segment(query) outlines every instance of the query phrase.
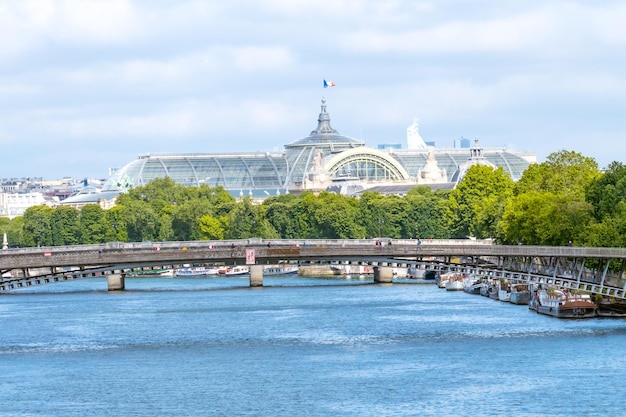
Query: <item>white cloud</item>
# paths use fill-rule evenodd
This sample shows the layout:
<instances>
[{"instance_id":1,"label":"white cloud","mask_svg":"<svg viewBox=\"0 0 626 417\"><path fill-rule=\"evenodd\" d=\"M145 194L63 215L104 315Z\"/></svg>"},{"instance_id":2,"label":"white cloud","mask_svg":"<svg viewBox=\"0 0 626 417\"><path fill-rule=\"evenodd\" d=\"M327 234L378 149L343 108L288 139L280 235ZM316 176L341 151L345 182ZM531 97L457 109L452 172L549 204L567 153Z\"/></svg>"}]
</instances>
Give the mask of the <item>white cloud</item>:
<instances>
[{"instance_id":1,"label":"white cloud","mask_svg":"<svg viewBox=\"0 0 626 417\"><path fill-rule=\"evenodd\" d=\"M574 0L549 2L535 0L508 2L445 0L429 1L317 0L149 1L127 0L0 0L0 141L28 147L28 153L36 153L39 143L75 144L102 141L124 149L129 145L150 153L151 147L186 146L186 150L205 149L206 141L224 150L266 150L307 134L315 127L321 95L327 95L333 126L343 134L358 137L362 134L373 143L405 136L405 128L417 115L426 137L444 141L457 133L513 143L524 150L549 146L548 134L581 140L586 136L583 118L590 132L602 125L604 137L617 138L626 126L619 115L626 111L626 59L621 52L626 41L626 6L617 1L596 4ZM325 77L339 84L334 90L321 90L321 80Z\"/></svg>"},{"instance_id":2,"label":"white cloud","mask_svg":"<svg viewBox=\"0 0 626 417\"><path fill-rule=\"evenodd\" d=\"M133 59L91 63L83 66L59 67L38 69L34 68L26 72L0 77L0 108L3 101L10 98L31 96L40 100L81 99L122 100L126 101L150 97L167 97L176 99L207 94L219 94L240 91L242 80L251 80L255 77L271 77L275 79L293 70L295 58L287 48L270 46L263 47L219 47L196 51L181 56L162 56L157 59ZM265 79L248 84L266 84Z\"/></svg>"},{"instance_id":3,"label":"white cloud","mask_svg":"<svg viewBox=\"0 0 626 417\"><path fill-rule=\"evenodd\" d=\"M41 91L39 87L31 83L26 82L9 78L0 78L0 98L4 97L7 98L17 98L22 99L33 96Z\"/></svg>"},{"instance_id":4,"label":"white cloud","mask_svg":"<svg viewBox=\"0 0 626 417\"><path fill-rule=\"evenodd\" d=\"M358 0L300 0L296 2L288 0L268 0L261 7L278 14L282 14L294 17L305 17L309 16L313 17L324 16L331 18L335 16L352 16L359 15L362 10L367 6L368 1Z\"/></svg>"},{"instance_id":5,"label":"white cloud","mask_svg":"<svg viewBox=\"0 0 626 417\"><path fill-rule=\"evenodd\" d=\"M60 0L55 3L54 10L50 17L49 34L61 41L71 43L90 43L119 44L125 42L135 31L138 19L131 0Z\"/></svg>"},{"instance_id":6,"label":"white cloud","mask_svg":"<svg viewBox=\"0 0 626 417\"><path fill-rule=\"evenodd\" d=\"M347 34L339 41L344 50L383 53L387 52L440 54L482 52L505 52L528 51L541 54L543 50L547 53L579 52L581 46L599 42L623 44L626 40L626 32L622 29L623 23L626 19L626 6L614 5L610 7L584 6L568 2L555 2L535 7L529 4L528 9L511 14L504 8L502 13L475 20L468 20L459 18L441 21L437 20L430 24L422 20L411 28L401 26L395 30L385 27L373 27Z\"/></svg>"},{"instance_id":7,"label":"white cloud","mask_svg":"<svg viewBox=\"0 0 626 417\"><path fill-rule=\"evenodd\" d=\"M265 132L272 131L283 128L288 124L294 108L289 107L286 103L278 101L245 101L240 107L240 111L236 111L232 116L235 121L239 117L243 117L243 121L250 124L251 129L258 129Z\"/></svg>"},{"instance_id":8,"label":"white cloud","mask_svg":"<svg viewBox=\"0 0 626 417\"><path fill-rule=\"evenodd\" d=\"M0 39L3 44L3 56L14 57L52 43L65 44L122 44L135 32L137 25L137 17L130 0L22 0L18 2L8 1L0 2Z\"/></svg>"},{"instance_id":9,"label":"white cloud","mask_svg":"<svg viewBox=\"0 0 626 417\"><path fill-rule=\"evenodd\" d=\"M582 11L589 20L591 29L596 36L602 41L608 44L621 45L626 44L626 32L623 28L626 20L626 5L618 3L610 7L606 6L598 5L599 7Z\"/></svg>"},{"instance_id":10,"label":"white cloud","mask_svg":"<svg viewBox=\"0 0 626 417\"><path fill-rule=\"evenodd\" d=\"M372 30L364 30L346 36L341 42L344 49L377 52L420 52L440 54L497 51L513 51L538 46L542 40L552 31L550 16L539 12L530 12L518 16L479 21L463 21L459 20L440 24L425 28L395 32Z\"/></svg>"},{"instance_id":11,"label":"white cloud","mask_svg":"<svg viewBox=\"0 0 626 417\"><path fill-rule=\"evenodd\" d=\"M125 145L130 137L134 138L135 144L144 143L147 151L159 141L170 141L172 150L180 143L195 137L203 137L210 140L239 131L246 131L248 136L253 135L258 132L260 136L279 131L292 122L290 115L294 110L279 101L275 100L266 101L252 100L242 102L221 100L186 100L174 102L162 102L158 105L128 114L119 114L114 107L50 107L37 109L13 118L3 125L29 133L29 137L37 138L43 142L49 142L51 138L60 138L64 144L98 140L105 140L113 146ZM227 148L234 144L220 143L221 147ZM8 137L3 140L8 143ZM265 150L261 148L253 150Z\"/></svg>"},{"instance_id":12,"label":"white cloud","mask_svg":"<svg viewBox=\"0 0 626 417\"><path fill-rule=\"evenodd\" d=\"M288 50L280 47L268 47L252 47L234 48L224 54L231 57L227 58L232 61L236 69L248 72L252 71L267 70L277 70L284 71L289 69L293 63L293 58Z\"/></svg>"}]
</instances>

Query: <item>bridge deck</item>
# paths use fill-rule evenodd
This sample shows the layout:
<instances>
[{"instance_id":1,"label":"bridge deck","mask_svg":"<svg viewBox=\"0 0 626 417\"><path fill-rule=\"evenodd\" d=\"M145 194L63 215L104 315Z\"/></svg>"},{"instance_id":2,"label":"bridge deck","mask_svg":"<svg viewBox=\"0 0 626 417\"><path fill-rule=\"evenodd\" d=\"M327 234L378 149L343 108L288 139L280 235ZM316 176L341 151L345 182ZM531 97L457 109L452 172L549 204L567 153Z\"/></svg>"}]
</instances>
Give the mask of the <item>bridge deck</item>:
<instances>
[{"instance_id":1,"label":"bridge deck","mask_svg":"<svg viewBox=\"0 0 626 417\"><path fill-rule=\"evenodd\" d=\"M114 243L58 247L0 250L0 273L14 272L21 277L3 279L0 283L0 292L32 285L39 285L115 272L124 274L134 268L146 266L168 266L177 267L187 264L225 264L229 265L250 263L267 264L290 262L302 264L313 263L334 263L380 265L426 265L430 268L473 268L480 274L495 271L502 277L580 289L589 292L621 299L625 298L624 266L626 261L626 249L618 248L547 247L541 246L505 246L470 240L423 241L420 247L415 240L394 240L385 246L377 245L374 240L271 240L250 239L233 241L221 241Z\"/></svg>"}]
</instances>

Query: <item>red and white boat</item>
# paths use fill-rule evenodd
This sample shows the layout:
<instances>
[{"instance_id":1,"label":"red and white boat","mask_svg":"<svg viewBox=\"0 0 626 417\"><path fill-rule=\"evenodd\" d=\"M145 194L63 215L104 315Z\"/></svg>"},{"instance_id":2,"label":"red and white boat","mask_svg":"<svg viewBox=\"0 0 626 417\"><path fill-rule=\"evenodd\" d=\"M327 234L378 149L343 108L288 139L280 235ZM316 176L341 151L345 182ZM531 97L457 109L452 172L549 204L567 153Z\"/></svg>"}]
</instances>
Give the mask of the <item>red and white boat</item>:
<instances>
[{"instance_id":1,"label":"red and white boat","mask_svg":"<svg viewBox=\"0 0 626 417\"><path fill-rule=\"evenodd\" d=\"M224 273L225 276L235 276L248 275L249 273L249 267L245 266L234 266L225 270Z\"/></svg>"},{"instance_id":2,"label":"red and white boat","mask_svg":"<svg viewBox=\"0 0 626 417\"><path fill-rule=\"evenodd\" d=\"M543 314L561 318L586 318L595 317L597 313L597 307L588 294L575 294L565 289L549 288L547 289L541 289L533 292L531 299L529 303L529 308Z\"/></svg>"}]
</instances>

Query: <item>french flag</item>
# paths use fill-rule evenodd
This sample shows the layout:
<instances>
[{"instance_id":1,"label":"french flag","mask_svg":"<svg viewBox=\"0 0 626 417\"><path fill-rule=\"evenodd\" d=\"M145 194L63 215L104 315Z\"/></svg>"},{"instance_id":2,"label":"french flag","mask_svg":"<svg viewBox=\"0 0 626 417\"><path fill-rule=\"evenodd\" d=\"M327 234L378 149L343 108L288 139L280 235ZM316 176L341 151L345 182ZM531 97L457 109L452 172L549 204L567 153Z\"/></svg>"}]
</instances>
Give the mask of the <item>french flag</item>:
<instances>
[{"instance_id":1,"label":"french flag","mask_svg":"<svg viewBox=\"0 0 626 417\"><path fill-rule=\"evenodd\" d=\"M336 86L337 85L333 82L327 82L325 79L323 84L324 88L328 88Z\"/></svg>"}]
</instances>

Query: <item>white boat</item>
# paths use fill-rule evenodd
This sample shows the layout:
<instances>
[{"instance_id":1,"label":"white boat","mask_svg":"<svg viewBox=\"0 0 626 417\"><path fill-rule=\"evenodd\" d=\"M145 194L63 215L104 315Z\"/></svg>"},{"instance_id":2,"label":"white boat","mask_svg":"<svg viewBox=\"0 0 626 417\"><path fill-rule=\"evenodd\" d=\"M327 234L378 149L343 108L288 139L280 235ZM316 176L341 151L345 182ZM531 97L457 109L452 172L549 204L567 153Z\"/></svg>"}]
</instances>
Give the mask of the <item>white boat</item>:
<instances>
[{"instance_id":1,"label":"white boat","mask_svg":"<svg viewBox=\"0 0 626 417\"><path fill-rule=\"evenodd\" d=\"M499 301L508 302L510 301L511 291L511 286L509 282L504 280L500 280L498 283L498 299Z\"/></svg>"},{"instance_id":2,"label":"white boat","mask_svg":"<svg viewBox=\"0 0 626 417\"><path fill-rule=\"evenodd\" d=\"M333 275L355 275L360 276L373 274L373 270L371 266L365 265L351 265L347 264L345 265L332 265L331 268Z\"/></svg>"},{"instance_id":3,"label":"white boat","mask_svg":"<svg viewBox=\"0 0 626 417\"><path fill-rule=\"evenodd\" d=\"M584 318L595 317L597 308L589 294L583 294L573 293L566 289L562 289L551 287L546 289L539 289L532 294L529 304L529 308L543 314L561 318Z\"/></svg>"},{"instance_id":4,"label":"white boat","mask_svg":"<svg viewBox=\"0 0 626 417\"><path fill-rule=\"evenodd\" d=\"M294 265L269 265L264 267L264 276L286 275L290 275L297 274L299 270L298 266Z\"/></svg>"},{"instance_id":5,"label":"white boat","mask_svg":"<svg viewBox=\"0 0 626 417\"><path fill-rule=\"evenodd\" d=\"M187 268L181 268L176 270L176 277L196 277L216 275L219 273L217 268L193 267L189 267Z\"/></svg>"},{"instance_id":6,"label":"white boat","mask_svg":"<svg viewBox=\"0 0 626 417\"><path fill-rule=\"evenodd\" d=\"M463 283L464 279L463 275L459 274L455 274L451 276L450 277L445 285L445 289L448 291L463 291L464 287Z\"/></svg>"},{"instance_id":7,"label":"white boat","mask_svg":"<svg viewBox=\"0 0 626 417\"><path fill-rule=\"evenodd\" d=\"M175 277L174 269L138 269L130 272L125 276L130 277L139 277L143 278L158 277Z\"/></svg>"},{"instance_id":8,"label":"white boat","mask_svg":"<svg viewBox=\"0 0 626 417\"><path fill-rule=\"evenodd\" d=\"M470 294L480 294L480 291L484 284L480 278L476 276L468 276L463 282L463 291Z\"/></svg>"},{"instance_id":9,"label":"white boat","mask_svg":"<svg viewBox=\"0 0 626 417\"><path fill-rule=\"evenodd\" d=\"M461 291L464 289L463 284L461 281L455 280L453 281L448 281L445 286L446 291Z\"/></svg>"},{"instance_id":10,"label":"white boat","mask_svg":"<svg viewBox=\"0 0 626 417\"><path fill-rule=\"evenodd\" d=\"M524 305L528 305L529 301L529 283L519 283L513 285L511 290L509 302L513 304Z\"/></svg>"},{"instance_id":11,"label":"white boat","mask_svg":"<svg viewBox=\"0 0 626 417\"><path fill-rule=\"evenodd\" d=\"M441 274L438 276L436 281L439 288L446 288L446 285L449 280L454 274L452 273L443 273L445 274Z\"/></svg>"},{"instance_id":12,"label":"white boat","mask_svg":"<svg viewBox=\"0 0 626 417\"><path fill-rule=\"evenodd\" d=\"M245 275L249 274L249 267L245 266L234 266L232 267L227 269L224 273L224 275L229 276L238 276Z\"/></svg>"}]
</instances>

